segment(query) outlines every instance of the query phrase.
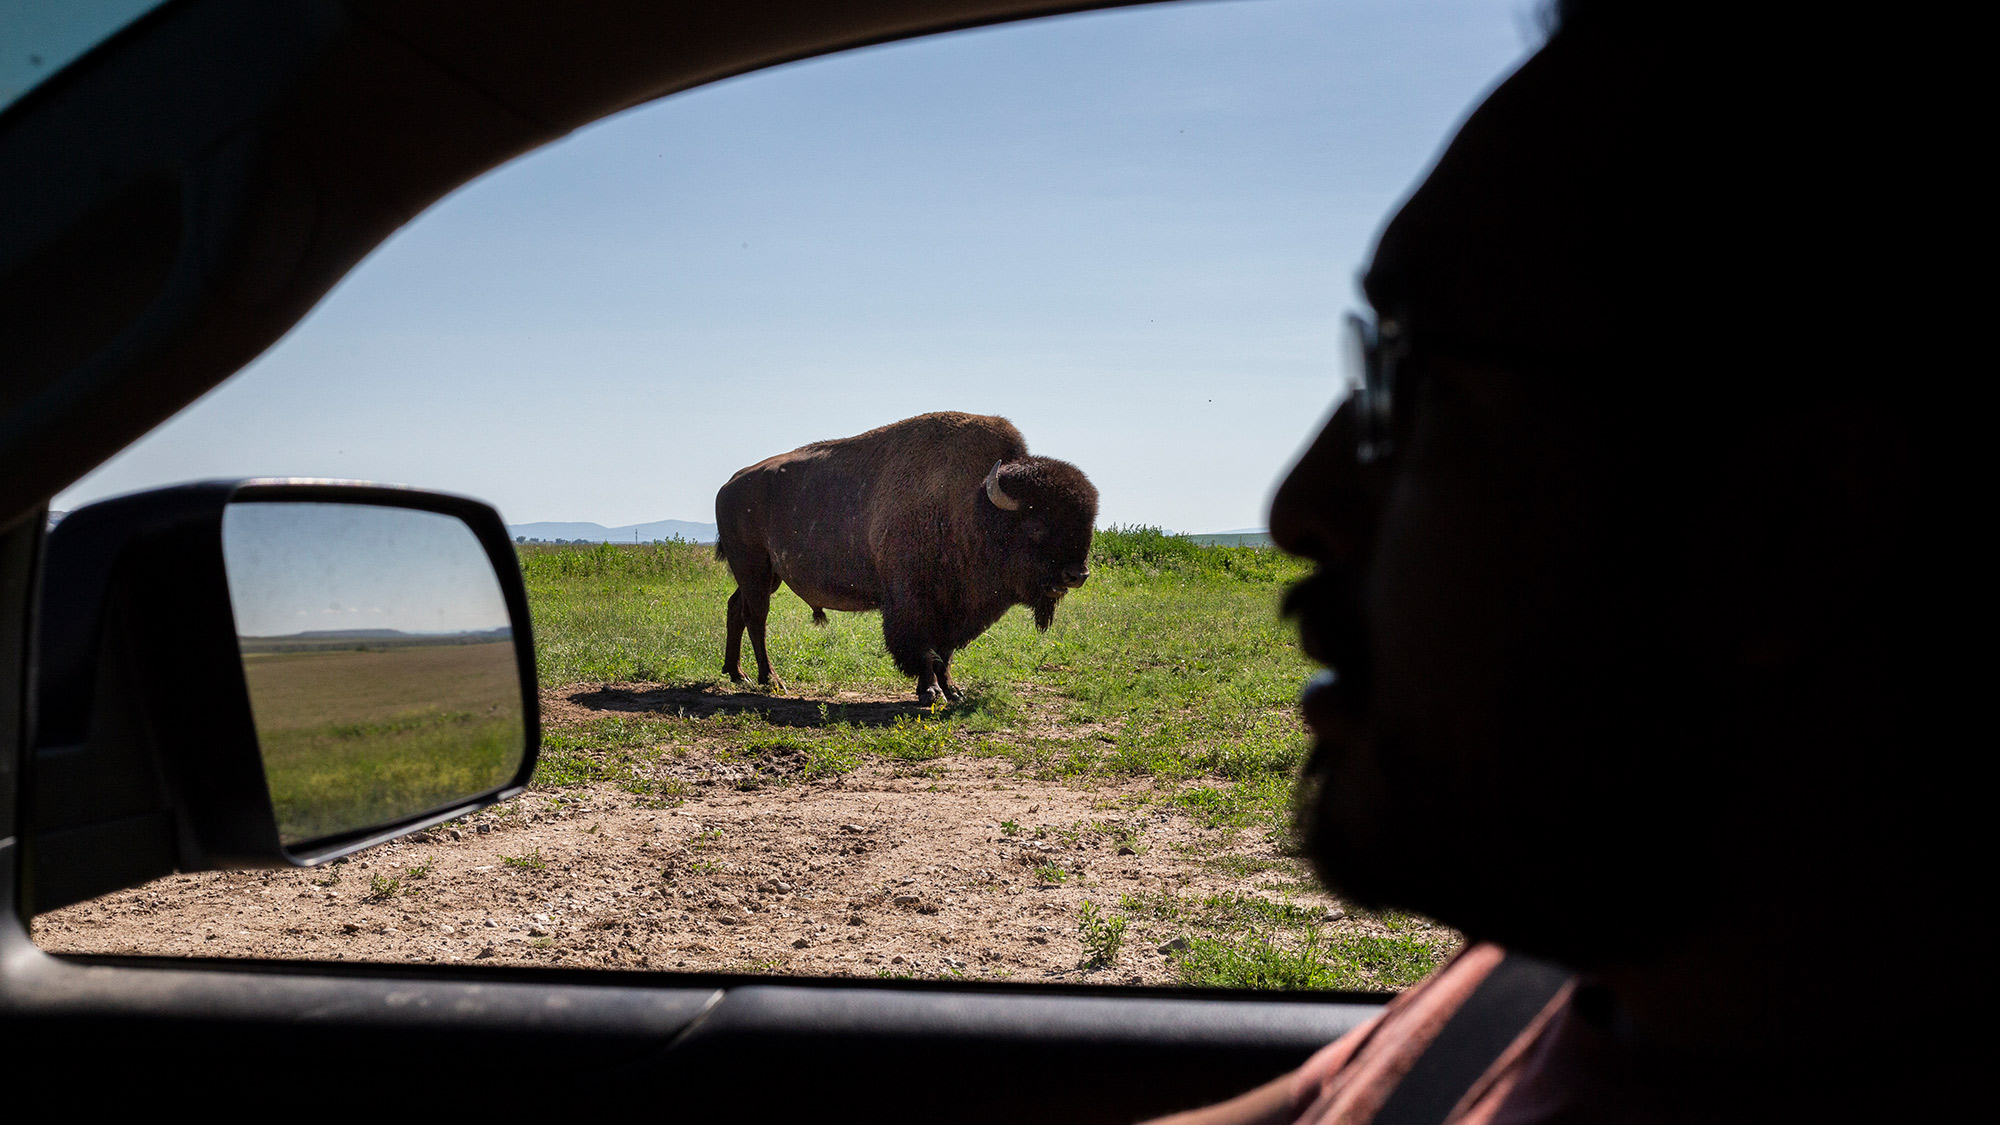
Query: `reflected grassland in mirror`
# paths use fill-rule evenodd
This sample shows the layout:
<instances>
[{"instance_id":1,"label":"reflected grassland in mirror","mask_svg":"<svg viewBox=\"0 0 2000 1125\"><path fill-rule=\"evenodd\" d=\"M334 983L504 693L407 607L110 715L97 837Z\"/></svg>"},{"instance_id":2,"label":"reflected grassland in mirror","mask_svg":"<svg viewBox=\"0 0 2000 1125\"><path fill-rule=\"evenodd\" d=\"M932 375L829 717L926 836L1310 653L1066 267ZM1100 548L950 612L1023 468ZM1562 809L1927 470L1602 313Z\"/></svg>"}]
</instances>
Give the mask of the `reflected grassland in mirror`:
<instances>
[{"instance_id":1,"label":"reflected grassland in mirror","mask_svg":"<svg viewBox=\"0 0 2000 1125\"><path fill-rule=\"evenodd\" d=\"M244 670L281 839L288 845L392 822L455 804L509 782L520 765L525 746L520 679L504 596L483 547L462 520L437 513L360 504L254 502L232 503L224 517L224 551Z\"/></svg>"}]
</instances>

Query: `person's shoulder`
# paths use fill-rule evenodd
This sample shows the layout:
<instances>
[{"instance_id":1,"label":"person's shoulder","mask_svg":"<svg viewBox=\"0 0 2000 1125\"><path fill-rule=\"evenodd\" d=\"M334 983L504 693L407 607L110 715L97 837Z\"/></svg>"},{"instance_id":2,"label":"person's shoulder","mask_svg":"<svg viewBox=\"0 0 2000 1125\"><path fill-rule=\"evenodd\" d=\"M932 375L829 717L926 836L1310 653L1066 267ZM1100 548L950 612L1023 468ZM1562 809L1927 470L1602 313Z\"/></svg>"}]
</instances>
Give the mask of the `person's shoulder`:
<instances>
[{"instance_id":1,"label":"person's shoulder","mask_svg":"<svg viewBox=\"0 0 2000 1125\"><path fill-rule=\"evenodd\" d=\"M1466 948L1430 977L1392 1000L1375 1019L1319 1051L1294 1074L1294 1103L1300 1125L1329 1121L1371 1121L1384 1102L1470 996L1507 956L1503 948L1482 942Z\"/></svg>"}]
</instances>

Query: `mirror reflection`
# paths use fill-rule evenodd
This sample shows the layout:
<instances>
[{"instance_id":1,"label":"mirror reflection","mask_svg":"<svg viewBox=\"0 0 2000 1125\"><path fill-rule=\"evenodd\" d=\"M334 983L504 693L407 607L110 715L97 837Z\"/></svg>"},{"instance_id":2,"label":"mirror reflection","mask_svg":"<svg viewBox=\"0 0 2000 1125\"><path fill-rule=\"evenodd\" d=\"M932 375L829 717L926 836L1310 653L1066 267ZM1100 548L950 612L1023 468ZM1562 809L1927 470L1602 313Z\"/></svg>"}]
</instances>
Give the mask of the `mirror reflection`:
<instances>
[{"instance_id":1,"label":"mirror reflection","mask_svg":"<svg viewBox=\"0 0 2000 1125\"><path fill-rule=\"evenodd\" d=\"M488 555L463 520L438 513L363 504L243 501L225 509L222 537L228 583L257 734L282 841L287 845L393 822L454 804L509 782L525 754L521 688L508 610Z\"/></svg>"}]
</instances>

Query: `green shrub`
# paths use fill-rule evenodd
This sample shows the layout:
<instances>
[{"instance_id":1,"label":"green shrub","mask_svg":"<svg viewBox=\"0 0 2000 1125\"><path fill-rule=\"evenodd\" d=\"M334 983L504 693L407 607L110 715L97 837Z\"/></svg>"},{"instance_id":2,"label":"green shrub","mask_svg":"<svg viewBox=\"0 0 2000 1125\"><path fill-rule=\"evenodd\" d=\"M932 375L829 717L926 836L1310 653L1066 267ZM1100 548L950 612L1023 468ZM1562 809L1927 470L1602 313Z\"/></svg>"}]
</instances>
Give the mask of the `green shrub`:
<instances>
[{"instance_id":1,"label":"green shrub","mask_svg":"<svg viewBox=\"0 0 2000 1125\"><path fill-rule=\"evenodd\" d=\"M1079 915L1079 929L1085 956L1081 967L1087 969L1103 968L1114 964L1121 949L1127 921L1122 915L1102 913L1094 901L1086 900L1082 905Z\"/></svg>"}]
</instances>

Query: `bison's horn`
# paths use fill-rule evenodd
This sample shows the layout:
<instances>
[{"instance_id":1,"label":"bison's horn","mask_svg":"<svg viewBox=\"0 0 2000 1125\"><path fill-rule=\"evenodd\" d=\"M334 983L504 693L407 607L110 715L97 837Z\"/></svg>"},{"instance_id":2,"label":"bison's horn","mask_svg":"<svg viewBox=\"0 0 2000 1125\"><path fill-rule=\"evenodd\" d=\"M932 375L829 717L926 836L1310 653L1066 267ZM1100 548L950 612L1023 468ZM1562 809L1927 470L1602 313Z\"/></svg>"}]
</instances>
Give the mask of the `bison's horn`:
<instances>
[{"instance_id":1,"label":"bison's horn","mask_svg":"<svg viewBox=\"0 0 2000 1125\"><path fill-rule=\"evenodd\" d=\"M1006 494L999 484L999 473L1004 462L997 461L985 478L984 485L987 496L995 506L1003 510L1014 511L1019 509L1020 503Z\"/></svg>"}]
</instances>

